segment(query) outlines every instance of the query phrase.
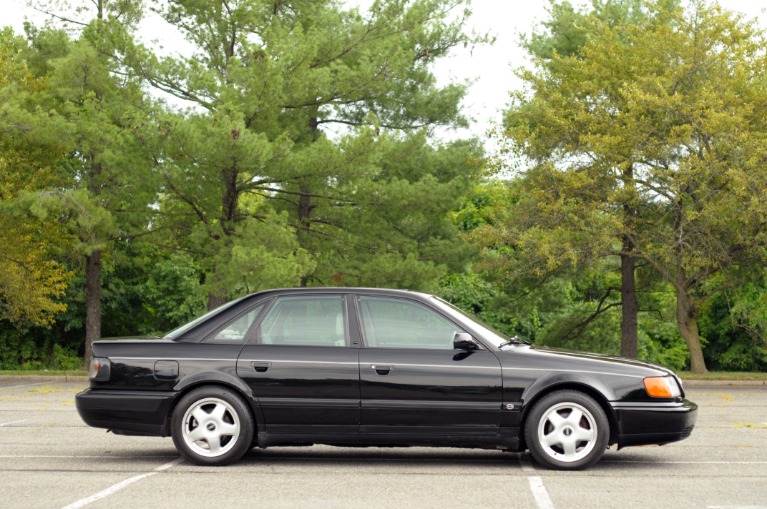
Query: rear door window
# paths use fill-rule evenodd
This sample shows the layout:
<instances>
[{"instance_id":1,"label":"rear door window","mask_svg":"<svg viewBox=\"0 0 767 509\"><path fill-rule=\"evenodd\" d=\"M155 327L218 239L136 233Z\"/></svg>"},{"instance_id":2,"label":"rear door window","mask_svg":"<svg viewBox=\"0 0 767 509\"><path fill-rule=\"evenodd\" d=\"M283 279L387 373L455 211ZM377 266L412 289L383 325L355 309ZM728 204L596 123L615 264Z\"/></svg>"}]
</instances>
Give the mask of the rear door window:
<instances>
[{"instance_id":1,"label":"rear door window","mask_svg":"<svg viewBox=\"0 0 767 509\"><path fill-rule=\"evenodd\" d=\"M312 295L308 296L278 297L262 321L259 328L260 343L267 345L295 345L341 347L348 345L348 335L346 329L346 322L345 303L343 295Z\"/></svg>"}]
</instances>

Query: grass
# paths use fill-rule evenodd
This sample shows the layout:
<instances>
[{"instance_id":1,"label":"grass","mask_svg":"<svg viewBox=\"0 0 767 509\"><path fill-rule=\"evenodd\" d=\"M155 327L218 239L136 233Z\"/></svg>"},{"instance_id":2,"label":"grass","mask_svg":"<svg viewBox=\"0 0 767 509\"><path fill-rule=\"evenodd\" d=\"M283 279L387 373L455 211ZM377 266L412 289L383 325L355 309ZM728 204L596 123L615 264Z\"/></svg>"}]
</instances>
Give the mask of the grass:
<instances>
[{"instance_id":1,"label":"grass","mask_svg":"<svg viewBox=\"0 0 767 509\"><path fill-rule=\"evenodd\" d=\"M747 428L750 429L767 429L767 424L759 424L751 423L737 422L733 427L737 429Z\"/></svg>"},{"instance_id":2,"label":"grass","mask_svg":"<svg viewBox=\"0 0 767 509\"><path fill-rule=\"evenodd\" d=\"M767 380L767 372L710 372L703 374L694 374L690 372L682 371L676 373L684 380L750 380L763 381Z\"/></svg>"},{"instance_id":3,"label":"grass","mask_svg":"<svg viewBox=\"0 0 767 509\"><path fill-rule=\"evenodd\" d=\"M42 394L48 394L68 392L60 388L54 387L50 385L41 386L32 388L27 391L31 393Z\"/></svg>"},{"instance_id":4,"label":"grass","mask_svg":"<svg viewBox=\"0 0 767 509\"><path fill-rule=\"evenodd\" d=\"M4 375L23 376L87 376L89 373L85 370L0 370L0 376Z\"/></svg>"}]
</instances>

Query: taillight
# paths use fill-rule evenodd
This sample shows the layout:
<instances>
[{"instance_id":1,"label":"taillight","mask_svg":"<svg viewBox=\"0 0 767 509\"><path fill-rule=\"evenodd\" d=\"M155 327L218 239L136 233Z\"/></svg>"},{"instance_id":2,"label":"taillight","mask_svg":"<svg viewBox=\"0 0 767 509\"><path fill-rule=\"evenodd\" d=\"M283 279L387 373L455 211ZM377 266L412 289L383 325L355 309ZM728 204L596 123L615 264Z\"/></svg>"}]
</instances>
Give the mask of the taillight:
<instances>
[{"instance_id":1,"label":"taillight","mask_svg":"<svg viewBox=\"0 0 767 509\"><path fill-rule=\"evenodd\" d=\"M111 365L108 358L96 357L92 357L89 369L89 379L95 381L108 381L111 373Z\"/></svg>"}]
</instances>

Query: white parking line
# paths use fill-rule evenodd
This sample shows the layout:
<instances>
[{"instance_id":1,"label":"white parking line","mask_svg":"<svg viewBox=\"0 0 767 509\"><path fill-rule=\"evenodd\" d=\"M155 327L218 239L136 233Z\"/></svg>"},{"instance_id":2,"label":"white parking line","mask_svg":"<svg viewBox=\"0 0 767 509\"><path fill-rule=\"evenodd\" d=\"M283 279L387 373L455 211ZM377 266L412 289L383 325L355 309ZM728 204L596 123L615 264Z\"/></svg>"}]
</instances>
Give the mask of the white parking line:
<instances>
[{"instance_id":1,"label":"white parking line","mask_svg":"<svg viewBox=\"0 0 767 509\"><path fill-rule=\"evenodd\" d=\"M538 509L556 509L544 485L541 477L537 476L529 476L528 481L530 488ZM534 473L535 471L529 459L521 456L520 461L523 472Z\"/></svg>"},{"instance_id":2,"label":"white parking line","mask_svg":"<svg viewBox=\"0 0 767 509\"><path fill-rule=\"evenodd\" d=\"M767 509L767 506L708 506L707 509Z\"/></svg>"},{"instance_id":3,"label":"white parking line","mask_svg":"<svg viewBox=\"0 0 767 509\"><path fill-rule=\"evenodd\" d=\"M705 465L767 465L767 461L673 461L651 460L601 460L600 463L620 463L657 464Z\"/></svg>"},{"instance_id":4,"label":"white parking line","mask_svg":"<svg viewBox=\"0 0 767 509\"><path fill-rule=\"evenodd\" d=\"M554 506L544 485L541 477L534 476L528 478L529 485L537 505L539 509L554 509Z\"/></svg>"},{"instance_id":5,"label":"white parking line","mask_svg":"<svg viewBox=\"0 0 767 509\"><path fill-rule=\"evenodd\" d=\"M61 509L78 509L109 496L136 482L155 475L160 472L167 470L180 463L183 460L180 458L163 465L150 472L132 477L115 484L93 495L75 502L66 506Z\"/></svg>"},{"instance_id":6,"label":"white parking line","mask_svg":"<svg viewBox=\"0 0 767 509\"><path fill-rule=\"evenodd\" d=\"M26 421L26 419L23 420L11 421L10 422L0 423L0 427L9 426L13 424L16 424L21 423Z\"/></svg>"},{"instance_id":7,"label":"white parking line","mask_svg":"<svg viewBox=\"0 0 767 509\"><path fill-rule=\"evenodd\" d=\"M0 459L87 459L96 458L105 459L109 457L99 454L101 455L0 455ZM122 456L118 457L116 456L110 457L115 459L136 458L146 459L149 457L145 455L138 456ZM156 459L169 458L175 458L178 456L169 454L167 455L156 455L151 457Z\"/></svg>"}]
</instances>

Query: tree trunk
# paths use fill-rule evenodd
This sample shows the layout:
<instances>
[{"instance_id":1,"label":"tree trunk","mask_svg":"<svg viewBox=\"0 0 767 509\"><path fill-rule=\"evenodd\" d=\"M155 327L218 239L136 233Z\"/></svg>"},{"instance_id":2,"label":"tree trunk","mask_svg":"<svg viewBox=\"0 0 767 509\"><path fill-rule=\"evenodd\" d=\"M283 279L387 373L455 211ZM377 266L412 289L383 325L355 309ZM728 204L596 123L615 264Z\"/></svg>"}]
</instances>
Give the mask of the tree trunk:
<instances>
[{"instance_id":1,"label":"tree trunk","mask_svg":"<svg viewBox=\"0 0 767 509\"><path fill-rule=\"evenodd\" d=\"M208 293L208 302L207 307L209 311L210 311L219 307L227 302L226 296L221 295L217 295L213 293Z\"/></svg>"},{"instance_id":2,"label":"tree trunk","mask_svg":"<svg viewBox=\"0 0 767 509\"><path fill-rule=\"evenodd\" d=\"M312 199L310 189L307 184L302 182L299 189L299 198L297 206L298 224L298 228L297 237L300 245L310 251L308 243L311 234L312 220L311 216L313 209L317 206L312 203ZM309 139L314 143L319 137L319 121L317 115L311 115L308 120L308 131ZM309 275L303 275L300 280L300 287L308 287Z\"/></svg>"},{"instance_id":3,"label":"tree trunk","mask_svg":"<svg viewBox=\"0 0 767 509\"><path fill-rule=\"evenodd\" d=\"M682 287L677 287L677 321L680 332L689 350L692 373L704 373L708 372L703 355L699 335L697 320L697 311L693 299Z\"/></svg>"},{"instance_id":4,"label":"tree trunk","mask_svg":"<svg viewBox=\"0 0 767 509\"><path fill-rule=\"evenodd\" d=\"M297 212L298 212L298 239L302 247L308 248L308 245L312 223L311 217L312 211L315 207L312 203L309 188L302 184L300 188L300 193ZM300 282L300 287L304 287L308 286L308 275L302 275Z\"/></svg>"},{"instance_id":5,"label":"tree trunk","mask_svg":"<svg viewBox=\"0 0 767 509\"><path fill-rule=\"evenodd\" d=\"M85 296L86 306L85 339L84 365L86 369L89 367L92 355L92 343L101 338L101 309L100 294L101 254L100 250L96 250L86 257L86 281Z\"/></svg>"},{"instance_id":6,"label":"tree trunk","mask_svg":"<svg viewBox=\"0 0 767 509\"><path fill-rule=\"evenodd\" d=\"M635 276L635 257L624 254L621 257L621 273L622 277L621 288L622 310L621 335L621 356L629 358L637 358L638 354L638 302L636 293ZM624 238L624 252L632 252L633 246L628 238Z\"/></svg>"},{"instance_id":7,"label":"tree trunk","mask_svg":"<svg viewBox=\"0 0 767 509\"><path fill-rule=\"evenodd\" d=\"M207 307L208 311L214 310L227 302L227 290L221 287L221 277L217 270L215 263L211 272L210 280L213 284L208 292ZM208 281L206 277L206 284Z\"/></svg>"},{"instance_id":8,"label":"tree trunk","mask_svg":"<svg viewBox=\"0 0 767 509\"><path fill-rule=\"evenodd\" d=\"M627 199L623 205L624 222L627 233L623 235L622 242L621 267L621 294L622 310L621 333L621 356L629 358L638 358L638 302L636 293L635 274L635 265L636 259L634 255L635 246L630 234L633 229L636 212L632 199ZM636 192L636 186L633 175L633 165L628 165L623 172L623 183L626 188L631 191L631 198L635 198Z\"/></svg>"}]
</instances>

